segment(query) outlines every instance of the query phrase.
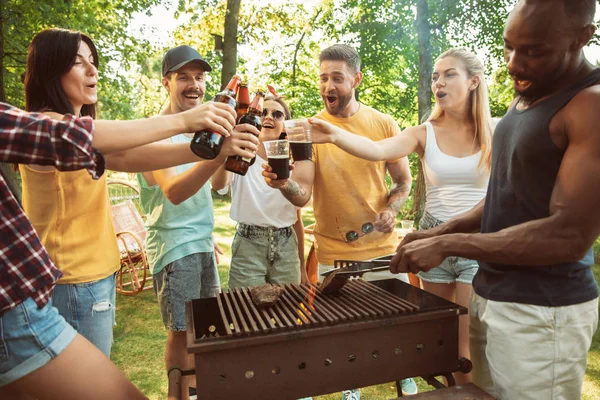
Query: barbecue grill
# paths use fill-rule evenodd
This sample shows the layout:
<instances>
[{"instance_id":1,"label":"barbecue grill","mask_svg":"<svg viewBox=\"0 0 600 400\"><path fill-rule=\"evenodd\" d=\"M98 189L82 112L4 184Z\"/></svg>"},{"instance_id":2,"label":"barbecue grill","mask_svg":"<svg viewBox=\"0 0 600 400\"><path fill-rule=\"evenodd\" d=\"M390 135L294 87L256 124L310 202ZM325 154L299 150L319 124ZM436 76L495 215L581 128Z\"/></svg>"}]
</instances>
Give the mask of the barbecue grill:
<instances>
[{"instance_id":1,"label":"barbecue grill","mask_svg":"<svg viewBox=\"0 0 600 400\"><path fill-rule=\"evenodd\" d=\"M225 290L214 298L192 300L187 305L187 336L188 352L194 354L198 399L294 399L398 380L421 375L431 382L431 377L443 375L453 384L452 371L470 372L470 361L458 358L458 318L466 309L396 279L368 282L361 279L352 279L335 295L323 295L316 286L283 284L284 291L275 305L265 308L254 306L247 288Z\"/></svg>"}]
</instances>

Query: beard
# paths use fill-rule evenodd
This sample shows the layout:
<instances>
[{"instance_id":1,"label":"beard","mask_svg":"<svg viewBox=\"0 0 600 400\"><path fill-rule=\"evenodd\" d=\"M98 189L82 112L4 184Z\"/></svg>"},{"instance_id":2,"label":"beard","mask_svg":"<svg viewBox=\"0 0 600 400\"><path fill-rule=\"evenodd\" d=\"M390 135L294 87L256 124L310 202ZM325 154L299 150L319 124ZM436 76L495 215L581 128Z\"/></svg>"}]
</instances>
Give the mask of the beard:
<instances>
[{"instance_id":1,"label":"beard","mask_svg":"<svg viewBox=\"0 0 600 400\"><path fill-rule=\"evenodd\" d=\"M531 85L526 89L521 91L514 88L515 96L520 97L526 104L531 104L550 93L547 86L543 85L539 82L531 81Z\"/></svg>"},{"instance_id":2,"label":"beard","mask_svg":"<svg viewBox=\"0 0 600 400\"><path fill-rule=\"evenodd\" d=\"M352 94L344 95L343 96L338 94L336 104L332 106L327 100L327 96L322 96L323 102L324 100L325 107L329 114L335 116L341 113L348 105L352 99Z\"/></svg>"},{"instance_id":3,"label":"beard","mask_svg":"<svg viewBox=\"0 0 600 400\"><path fill-rule=\"evenodd\" d=\"M542 98L552 94L561 89L562 85L561 83L568 80L568 76L565 76L566 72L566 66L561 66L561 67L552 72L547 73L543 75L538 75L535 77L527 77L516 75L511 76L515 80L527 80L531 82L529 86L523 90L514 89L517 96L521 97L524 101L530 104Z\"/></svg>"}]
</instances>

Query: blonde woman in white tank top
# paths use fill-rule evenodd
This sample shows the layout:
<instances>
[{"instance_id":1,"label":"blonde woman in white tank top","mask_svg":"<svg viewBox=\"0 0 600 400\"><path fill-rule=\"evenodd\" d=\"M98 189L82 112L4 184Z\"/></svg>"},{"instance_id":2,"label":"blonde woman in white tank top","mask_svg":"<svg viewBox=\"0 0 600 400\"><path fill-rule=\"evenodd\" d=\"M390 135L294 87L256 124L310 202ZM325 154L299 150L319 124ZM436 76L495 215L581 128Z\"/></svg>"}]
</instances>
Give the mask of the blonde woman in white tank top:
<instances>
[{"instance_id":1,"label":"blonde woman in white tank top","mask_svg":"<svg viewBox=\"0 0 600 400\"><path fill-rule=\"evenodd\" d=\"M421 228L433 228L409 234L400 245L438 233L435 227L455 216L471 209L485 197L491 162L491 147L492 121L489 108L487 88L482 64L475 55L465 49L450 49L441 55L436 61L432 75L432 90L436 98L436 103L430 116L425 124L409 128L397 136L377 142L342 130L321 120L311 120L313 127L312 134L314 143L333 143L344 150L358 157L374 161L398 159L416 151L423 163L427 189L426 207L421 223ZM453 258L445 259L440 266L420 275L425 290L468 308L471 292L471 282L477 267L477 261ZM460 316L459 341L459 356L469 358L469 324L468 315ZM470 375L454 373L457 384L470 382Z\"/></svg>"}]
</instances>

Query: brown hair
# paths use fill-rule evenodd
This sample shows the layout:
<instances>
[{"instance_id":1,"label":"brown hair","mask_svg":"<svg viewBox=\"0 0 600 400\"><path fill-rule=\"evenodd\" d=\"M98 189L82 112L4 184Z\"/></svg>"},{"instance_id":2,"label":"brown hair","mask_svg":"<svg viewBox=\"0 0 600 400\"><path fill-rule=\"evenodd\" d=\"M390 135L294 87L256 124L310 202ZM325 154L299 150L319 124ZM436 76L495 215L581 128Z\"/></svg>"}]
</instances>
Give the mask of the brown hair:
<instances>
[{"instance_id":1,"label":"brown hair","mask_svg":"<svg viewBox=\"0 0 600 400\"><path fill-rule=\"evenodd\" d=\"M350 46L345 44L335 44L323 50L319 55L319 62L321 63L326 60L333 61L345 61L353 73L360 71L360 57L356 50Z\"/></svg>"},{"instance_id":2,"label":"brown hair","mask_svg":"<svg viewBox=\"0 0 600 400\"><path fill-rule=\"evenodd\" d=\"M66 29L52 28L39 32L32 41L29 47L25 76L26 111L52 111L62 114L74 114L74 108L67 97L61 84L61 77L69 72L75 63L79 46L81 41L85 42L89 47L93 56L93 64L97 69L99 65L97 50L91 38L81 32ZM86 104L82 106L80 115L96 118L96 104Z\"/></svg>"}]
</instances>

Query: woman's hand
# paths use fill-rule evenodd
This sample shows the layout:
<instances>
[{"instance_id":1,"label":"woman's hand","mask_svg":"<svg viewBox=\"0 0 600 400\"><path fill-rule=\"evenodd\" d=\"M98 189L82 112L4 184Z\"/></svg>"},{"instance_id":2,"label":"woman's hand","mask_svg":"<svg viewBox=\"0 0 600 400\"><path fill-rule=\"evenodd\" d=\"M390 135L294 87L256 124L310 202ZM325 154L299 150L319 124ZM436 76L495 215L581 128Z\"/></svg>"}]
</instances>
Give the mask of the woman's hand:
<instances>
[{"instance_id":1,"label":"woman's hand","mask_svg":"<svg viewBox=\"0 0 600 400\"><path fill-rule=\"evenodd\" d=\"M288 183L289 179L278 179L277 175L273 171L272 167L267 163L262 163L263 170L262 174L264 178L267 185L275 189L284 189ZM293 164L290 164L289 168L291 172L295 167Z\"/></svg>"},{"instance_id":2,"label":"woman's hand","mask_svg":"<svg viewBox=\"0 0 600 400\"><path fill-rule=\"evenodd\" d=\"M221 151L218 157L222 160L229 156L239 156L247 158L254 158L259 145L258 135L259 131L253 126L248 124L242 124L236 126L232 131L230 136L224 140Z\"/></svg>"},{"instance_id":3,"label":"woman's hand","mask_svg":"<svg viewBox=\"0 0 600 400\"><path fill-rule=\"evenodd\" d=\"M317 144L328 143L335 143L341 134L341 132L339 128L332 124L323 120L315 118L309 118L308 120L311 126L311 136L312 142Z\"/></svg>"}]
</instances>

